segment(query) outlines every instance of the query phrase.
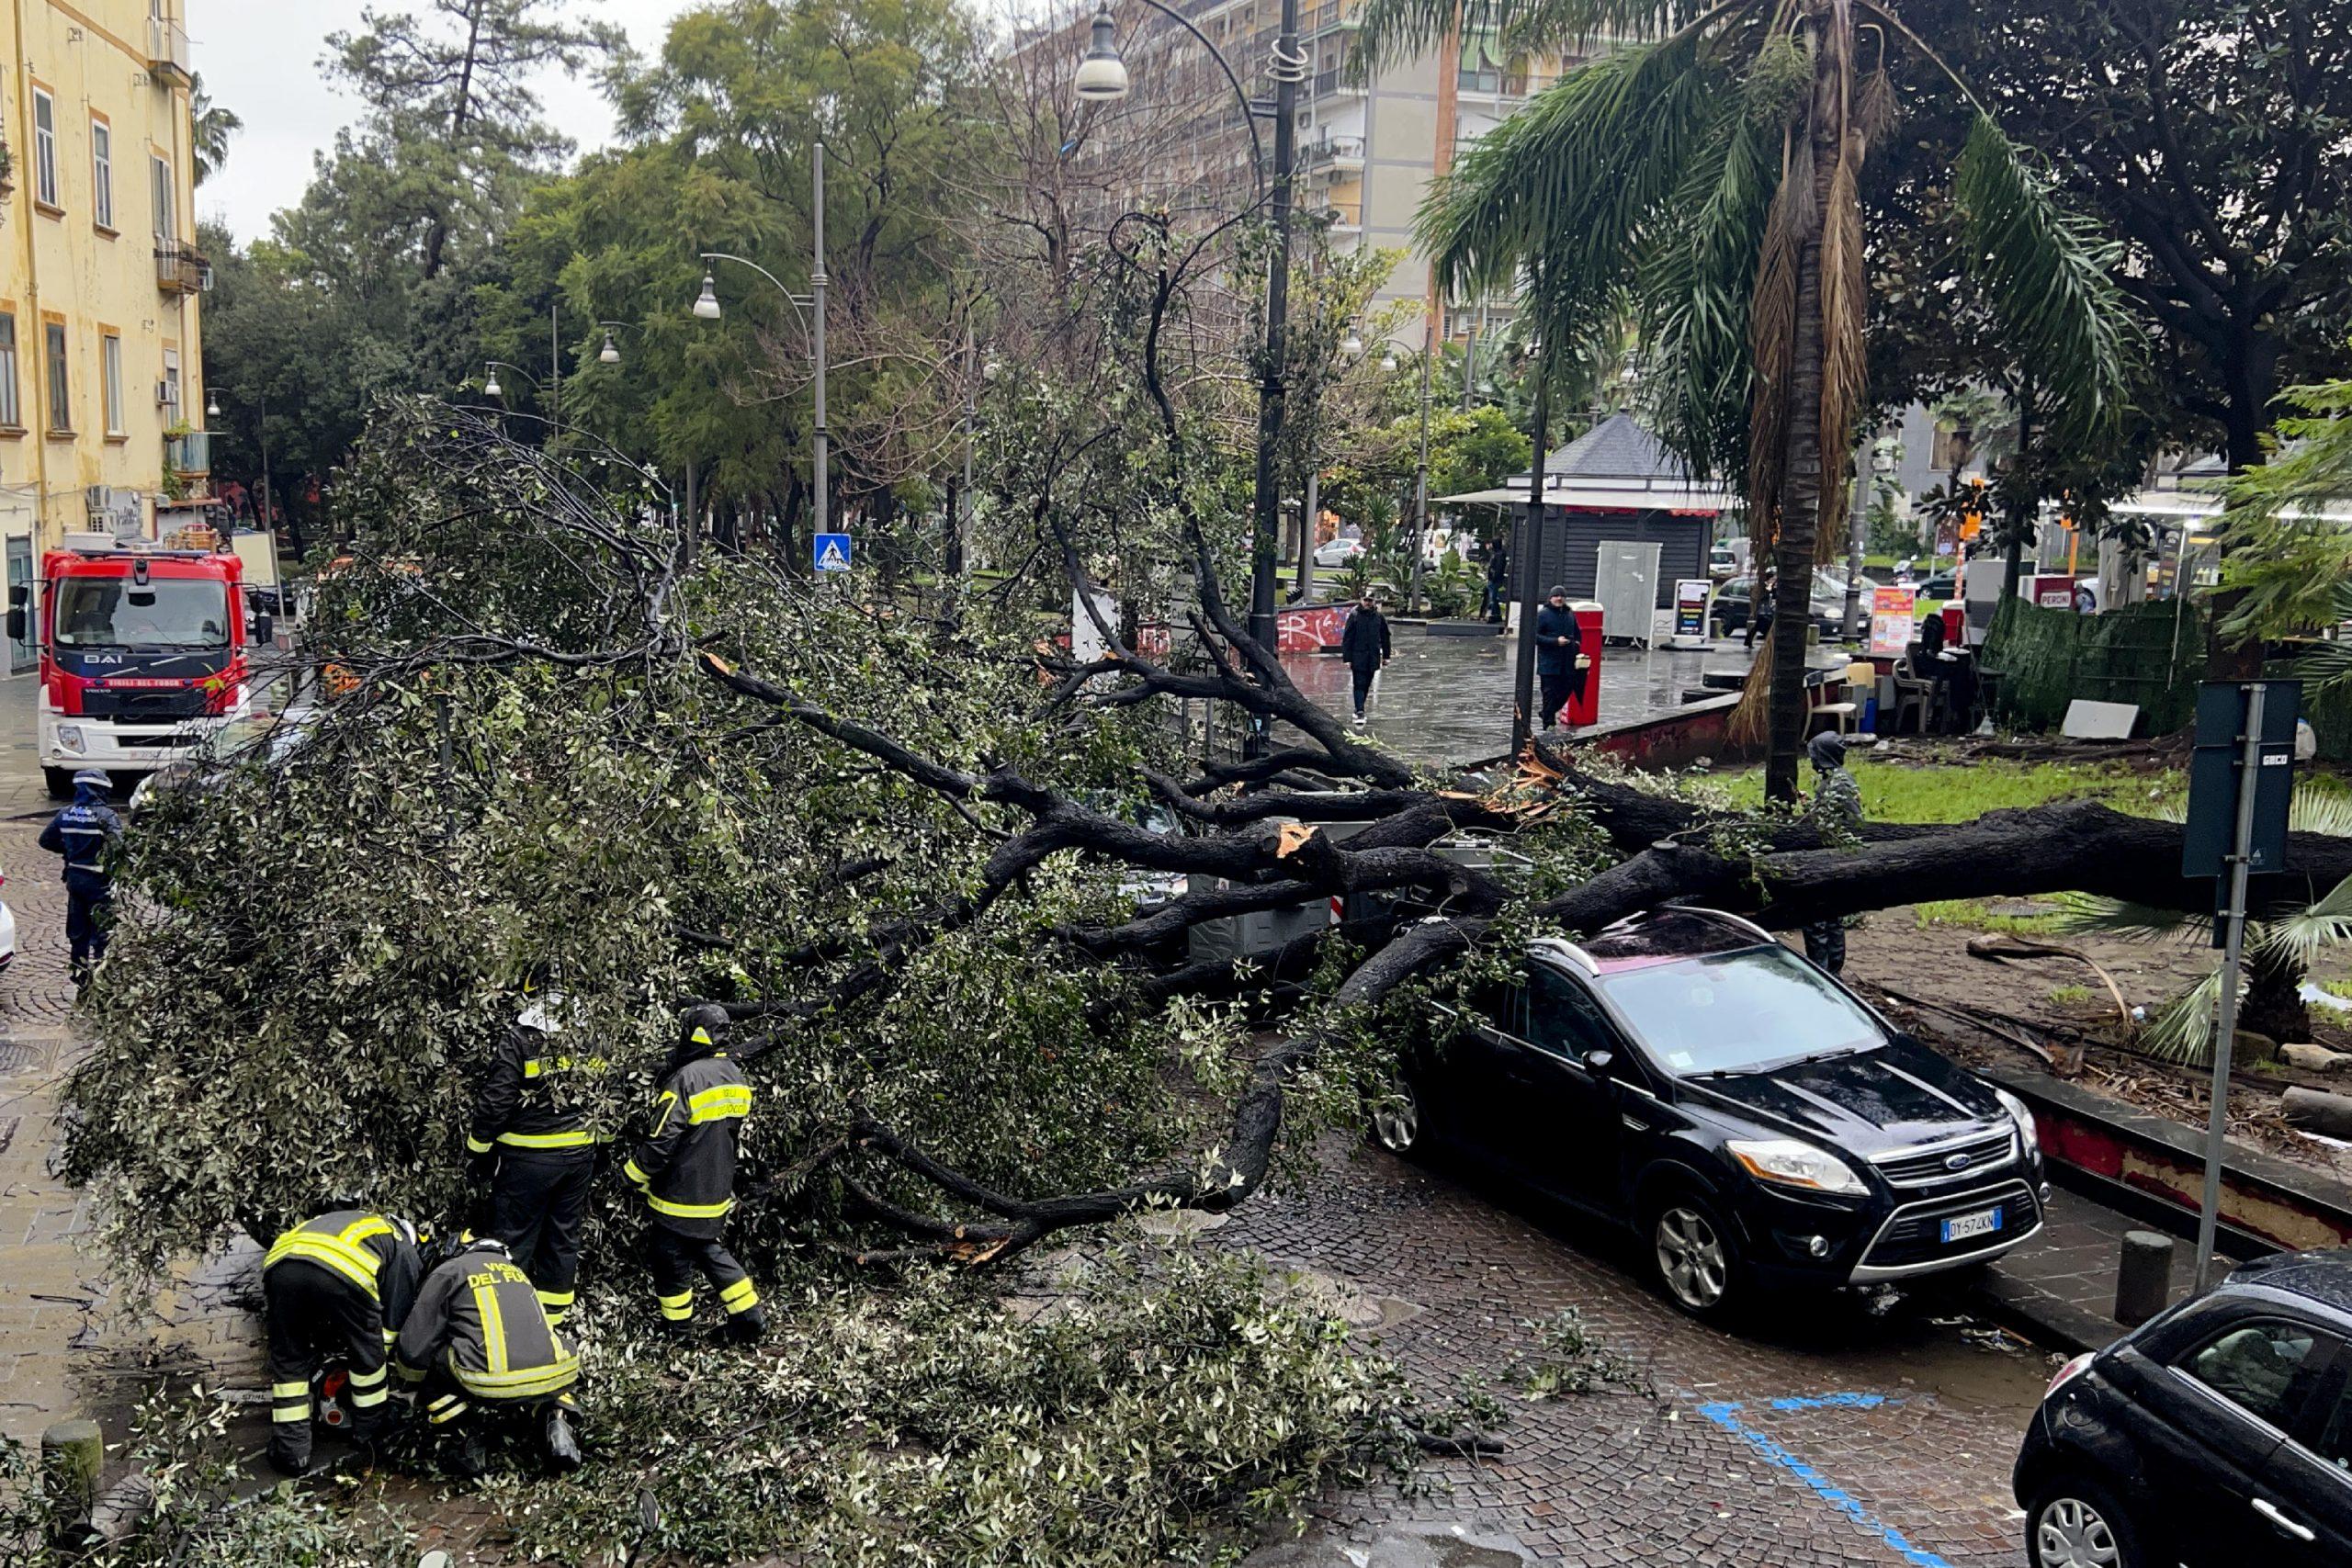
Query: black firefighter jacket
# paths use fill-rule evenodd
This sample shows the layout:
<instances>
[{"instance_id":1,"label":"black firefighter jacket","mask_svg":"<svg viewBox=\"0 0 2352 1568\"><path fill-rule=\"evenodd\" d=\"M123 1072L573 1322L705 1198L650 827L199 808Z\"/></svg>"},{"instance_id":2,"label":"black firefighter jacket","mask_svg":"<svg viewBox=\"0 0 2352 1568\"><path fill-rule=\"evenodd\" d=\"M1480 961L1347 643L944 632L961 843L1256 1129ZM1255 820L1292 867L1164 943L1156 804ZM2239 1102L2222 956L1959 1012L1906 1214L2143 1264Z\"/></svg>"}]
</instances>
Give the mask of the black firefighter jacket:
<instances>
[{"instance_id":1,"label":"black firefighter jacket","mask_svg":"<svg viewBox=\"0 0 2352 1568\"><path fill-rule=\"evenodd\" d=\"M337 1210L313 1218L278 1235L265 1256L264 1272L291 1259L303 1261L328 1271L371 1302L377 1309L387 1346L393 1340L417 1296L423 1270L419 1250L408 1235L387 1217L368 1210Z\"/></svg>"},{"instance_id":2,"label":"black firefighter jacket","mask_svg":"<svg viewBox=\"0 0 2352 1568\"><path fill-rule=\"evenodd\" d=\"M745 1077L722 1051L687 1062L664 1080L657 1099L651 1130L624 1168L625 1176L642 1189L656 1222L679 1234L700 1238L717 1238L732 1206L739 1137L752 1110L752 1090Z\"/></svg>"},{"instance_id":3,"label":"black firefighter jacket","mask_svg":"<svg viewBox=\"0 0 2352 1568\"><path fill-rule=\"evenodd\" d=\"M491 1060L477 1087L467 1144L469 1154L591 1150L597 1139L586 1110L574 1103L573 1085L604 1072L607 1064L600 1057L576 1055L541 1006L526 1011L492 1051Z\"/></svg>"},{"instance_id":4,"label":"black firefighter jacket","mask_svg":"<svg viewBox=\"0 0 2352 1568\"><path fill-rule=\"evenodd\" d=\"M404 1382L415 1383L435 1370L445 1371L468 1395L484 1402L531 1400L562 1393L579 1380L577 1359L550 1325L532 1282L499 1242L484 1240L439 1266L427 1279L395 1342L393 1366Z\"/></svg>"}]
</instances>

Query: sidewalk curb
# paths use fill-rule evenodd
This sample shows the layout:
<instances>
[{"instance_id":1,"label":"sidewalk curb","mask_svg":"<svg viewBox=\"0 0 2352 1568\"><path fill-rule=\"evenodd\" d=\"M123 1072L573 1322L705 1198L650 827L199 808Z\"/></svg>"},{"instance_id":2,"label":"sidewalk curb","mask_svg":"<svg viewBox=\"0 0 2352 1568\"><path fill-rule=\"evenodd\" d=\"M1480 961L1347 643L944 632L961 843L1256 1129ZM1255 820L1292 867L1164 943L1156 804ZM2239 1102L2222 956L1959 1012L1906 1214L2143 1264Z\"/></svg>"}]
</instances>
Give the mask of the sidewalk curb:
<instances>
[{"instance_id":1,"label":"sidewalk curb","mask_svg":"<svg viewBox=\"0 0 2352 1568\"><path fill-rule=\"evenodd\" d=\"M2052 1298L2009 1280L2000 1273L1996 1263L1992 1273L1973 1292L1986 1317L2039 1343L2072 1355L2101 1348L2130 1332L2120 1325Z\"/></svg>"}]
</instances>

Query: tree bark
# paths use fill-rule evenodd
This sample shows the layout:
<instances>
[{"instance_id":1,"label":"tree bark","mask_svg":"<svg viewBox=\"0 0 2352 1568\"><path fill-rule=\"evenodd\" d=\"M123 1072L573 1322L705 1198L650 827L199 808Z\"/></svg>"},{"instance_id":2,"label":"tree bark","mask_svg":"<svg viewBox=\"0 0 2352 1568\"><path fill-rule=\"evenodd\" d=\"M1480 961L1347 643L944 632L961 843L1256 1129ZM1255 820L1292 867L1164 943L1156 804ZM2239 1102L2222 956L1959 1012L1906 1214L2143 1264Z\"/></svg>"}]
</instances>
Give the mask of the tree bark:
<instances>
[{"instance_id":1,"label":"tree bark","mask_svg":"<svg viewBox=\"0 0 2352 1568\"><path fill-rule=\"evenodd\" d=\"M2259 948L2249 954L2247 964L2248 987L2239 1019L2240 1027L2267 1036L2278 1043L2307 1043L2312 1039L2310 1012L2301 995L2303 968L2290 960L2281 962Z\"/></svg>"}]
</instances>

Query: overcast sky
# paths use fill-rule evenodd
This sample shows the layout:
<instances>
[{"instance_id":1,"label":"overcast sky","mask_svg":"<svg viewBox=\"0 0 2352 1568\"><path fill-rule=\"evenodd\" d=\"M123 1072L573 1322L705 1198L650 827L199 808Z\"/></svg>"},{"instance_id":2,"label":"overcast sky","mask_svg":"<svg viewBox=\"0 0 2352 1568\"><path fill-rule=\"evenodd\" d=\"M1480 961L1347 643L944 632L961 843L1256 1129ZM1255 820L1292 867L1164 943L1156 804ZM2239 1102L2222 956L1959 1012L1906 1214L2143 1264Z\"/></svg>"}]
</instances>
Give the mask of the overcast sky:
<instances>
[{"instance_id":1,"label":"overcast sky","mask_svg":"<svg viewBox=\"0 0 2352 1568\"><path fill-rule=\"evenodd\" d=\"M227 164L197 193L200 215L223 219L242 240L266 233L271 213L298 200L311 175L313 153L331 145L335 130L356 117L357 104L325 80L319 66L327 33L356 27L368 0L190 0L186 8L197 64L213 98L243 118L244 129L232 144ZM588 150L610 139L611 109L589 84L556 77L542 88L550 118ZM581 0L581 8L623 25L642 54L656 53L670 19L689 7L693 0ZM423 9L420 0L379 0L379 10Z\"/></svg>"}]
</instances>

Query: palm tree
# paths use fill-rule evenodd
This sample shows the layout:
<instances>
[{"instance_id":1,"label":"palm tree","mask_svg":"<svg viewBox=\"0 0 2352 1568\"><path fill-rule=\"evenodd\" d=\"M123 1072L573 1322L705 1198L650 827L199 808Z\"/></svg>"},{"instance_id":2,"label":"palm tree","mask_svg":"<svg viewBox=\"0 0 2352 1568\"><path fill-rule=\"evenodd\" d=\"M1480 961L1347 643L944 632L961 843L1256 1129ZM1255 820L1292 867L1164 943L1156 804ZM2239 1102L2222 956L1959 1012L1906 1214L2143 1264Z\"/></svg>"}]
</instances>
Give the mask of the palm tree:
<instances>
[{"instance_id":1,"label":"palm tree","mask_svg":"<svg viewBox=\"0 0 2352 1568\"><path fill-rule=\"evenodd\" d=\"M1371 0L1363 10L1360 51L1370 67L1466 32L1493 35L1505 51L1555 52L1608 38L1638 39L1569 73L1466 152L1423 208L1419 231L1445 289L1458 298L1528 277L1548 342L1629 291L1641 332L1644 389L1661 435L1697 472L1742 472L1758 552L1778 566L1773 639L1749 684L1769 716L1768 794L1792 800L1805 722L1804 649L1815 557L1841 540L1855 424L1864 398L1865 157L1896 118L1894 66L1951 73L1883 0ZM1960 259L2003 328L2009 354L2044 378L2056 427L2080 442L2103 436L2120 421L2134 344L2100 241L2054 203L2046 184L1981 108L1952 165Z\"/></svg>"},{"instance_id":2,"label":"palm tree","mask_svg":"<svg viewBox=\"0 0 2352 1568\"><path fill-rule=\"evenodd\" d=\"M212 102L198 73L193 76L190 96L191 141L194 184L200 186L224 164L231 139L243 128L240 116Z\"/></svg>"}]
</instances>

